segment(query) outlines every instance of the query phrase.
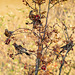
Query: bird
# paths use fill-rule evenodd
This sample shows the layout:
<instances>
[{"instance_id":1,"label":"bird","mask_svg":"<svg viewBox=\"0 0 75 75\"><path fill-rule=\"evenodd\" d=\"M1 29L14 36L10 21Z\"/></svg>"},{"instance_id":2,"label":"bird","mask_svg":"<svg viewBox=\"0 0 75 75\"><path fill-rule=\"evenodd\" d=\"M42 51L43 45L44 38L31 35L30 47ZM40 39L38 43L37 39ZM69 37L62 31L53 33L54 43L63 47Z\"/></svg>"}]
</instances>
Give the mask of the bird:
<instances>
[{"instance_id":1,"label":"bird","mask_svg":"<svg viewBox=\"0 0 75 75\"><path fill-rule=\"evenodd\" d=\"M17 45L15 42L13 45L18 52L18 54L23 54L24 53L29 56L31 55L27 52L27 49L22 47L21 45Z\"/></svg>"},{"instance_id":2,"label":"bird","mask_svg":"<svg viewBox=\"0 0 75 75\"><path fill-rule=\"evenodd\" d=\"M10 37L12 35L13 31L8 31L8 29L5 29L5 33L4 31L5 36Z\"/></svg>"},{"instance_id":3,"label":"bird","mask_svg":"<svg viewBox=\"0 0 75 75\"><path fill-rule=\"evenodd\" d=\"M31 10L29 14L29 18L31 19L33 24L33 28L37 27L35 26L38 25L42 26L42 21L41 23L40 16L38 14L34 15L33 12L33 10Z\"/></svg>"},{"instance_id":4,"label":"bird","mask_svg":"<svg viewBox=\"0 0 75 75\"><path fill-rule=\"evenodd\" d=\"M33 14L33 10L31 10L29 14L29 18L33 21L35 20L35 15Z\"/></svg>"},{"instance_id":5,"label":"bird","mask_svg":"<svg viewBox=\"0 0 75 75\"><path fill-rule=\"evenodd\" d=\"M63 51L68 50L68 53L72 48L74 46L73 41L70 41L69 43L59 48L63 48L62 49L59 54L61 54ZM56 59L60 56L58 55L57 55Z\"/></svg>"},{"instance_id":6,"label":"bird","mask_svg":"<svg viewBox=\"0 0 75 75\"><path fill-rule=\"evenodd\" d=\"M62 48L64 50L69 50L67 49L71 47L72 49L73 45L73 42L72 41L67 44L59 48Z\"/></svg>"},{"instance_id":7,"label":"bird","mask_svg":"<svg viewBox=\"0 0 75 75\"><path fill-rule=\"evenodd\" d=\"M42 24L40 20L36 20L38 21L33 21L33 28L38 25L41 25L42 27Z\"/></svg>"}]
</instances>

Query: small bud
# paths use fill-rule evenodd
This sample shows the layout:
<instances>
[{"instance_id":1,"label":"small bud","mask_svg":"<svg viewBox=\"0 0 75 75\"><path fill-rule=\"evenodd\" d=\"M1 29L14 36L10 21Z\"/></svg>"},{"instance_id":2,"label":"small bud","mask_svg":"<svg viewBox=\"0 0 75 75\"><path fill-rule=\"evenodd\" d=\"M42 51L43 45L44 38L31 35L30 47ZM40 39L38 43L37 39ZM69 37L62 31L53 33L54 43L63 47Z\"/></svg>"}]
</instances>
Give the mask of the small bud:
<instances>
[{"instance_id":1,"label":"small bud","mask_svg":"<svg viewBox=\"0 0 75 75\"><path fill-rule=\"evenodd\" d=\"M10 54L9 57L12 58L13 56L13 54Z\"/></svg>"}]
</instances>

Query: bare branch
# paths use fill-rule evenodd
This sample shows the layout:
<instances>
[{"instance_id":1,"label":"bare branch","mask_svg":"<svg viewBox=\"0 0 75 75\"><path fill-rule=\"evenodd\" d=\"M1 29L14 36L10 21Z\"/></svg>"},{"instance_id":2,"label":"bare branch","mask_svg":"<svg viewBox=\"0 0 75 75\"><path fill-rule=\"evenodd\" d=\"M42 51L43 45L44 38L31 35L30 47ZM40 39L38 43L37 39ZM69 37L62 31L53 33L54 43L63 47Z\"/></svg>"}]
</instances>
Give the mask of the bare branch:
<instances>
[{"instance_id":1,"label":"bare branch","mask_svg":"<svg viewBox=\"0 0 75 75\"><path fill-rule=\"evenodd\" d=\"M36 64L35 75L39 74L38 73L39 68L40 60L38 57L36 60ZM41 14L40 13L41 9L41 5L39 5L39 9L40 19L41 22ZM40 26L39 29L39 37L41 37L40 30ZM38 38L38 42L41 42L41 39ZM38 50L39 50L39 44L38 46ZM38 52L39 51L37 51L37 52Z\"/></svg>"},{"instance_id":2,"label":"bare branch","mask_svg":"<svg viewBox=\"0 0 75 75\"><path fill-rule=\"evenodd\" d=\"M68 47L66 53L64 57L62 57L62 61L59 71L59 75L61 75L61 71L64 64L65 58L66 58L68 53L72 48L74 45L75 44L70 44L72 45Z\"/></svg>"},{"instance_id":3,"label":"bare branch","mask_svg":"<svg viewBox=\"0 0 75 75\"><path fill-rule=\"evenodd\" d=\"M44 32L43 39L45 38L45 34L47 26L48 18L49 10L50 4L50 0L49 1L48 8L46 20L46 23Z\"/></svg>"},{"instance_id":4,"label":"bare branch","mask_svg":"<svg viewBox=\"0 0 75 75\"><path fill-rule=\"evenodd\" d=\"M28 28L19 28L14 31L13 32L13 33L17 31L22 29L30 31L36 36L39 37L39 35L35 32L32 30ZM27 32L22 32L13 34L12 35L20 34L21 33L29 33Z\"/></svg>"},{"instance_id":5,"label":"bare branch","mask_svg":"<svg viewBox=\"0 0 75 75\"><path fill-rule=\"evenodd\" d=\"M59 0L53 4L49 9L50 9L56 5L58 2L59 4Z\"/></svg>"},{"instance_id":6,"label":"bare branch","mask_svg":"<svg viewBox=\"0 0 75 75\"><path fill-rule=\"evenodd\" d=\"M31 9L36 10L32 7L31 7L27 1L25 1L26 3L27 4L23 3L24 5L28 5Z\"/></svg>"},{"instance_id":7,"label":"bare branch","mask_svg":"<svg viewBox=\"0 0 75 75\"><path fill-rule=\"evenodd\" d=\"M67 35L68 41L70 41L69 35L68 34L66 25L62 22L63 26L65 26L65 28L66 32L65 32Z\"/></svg>"}]
</instances>

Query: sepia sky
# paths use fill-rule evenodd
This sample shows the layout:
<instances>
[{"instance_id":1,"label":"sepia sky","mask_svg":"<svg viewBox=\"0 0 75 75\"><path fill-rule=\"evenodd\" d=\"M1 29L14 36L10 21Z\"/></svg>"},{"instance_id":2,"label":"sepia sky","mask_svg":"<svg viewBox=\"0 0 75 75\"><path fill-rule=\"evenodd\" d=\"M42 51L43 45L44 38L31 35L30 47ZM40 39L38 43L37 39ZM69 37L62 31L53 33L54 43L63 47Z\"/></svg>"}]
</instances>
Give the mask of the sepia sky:
<instances>
[{"instance_id":1,"label":"sepia sky","mask_svg":"<svg viewBox=\"0 0 75 75\"><path fill-rule=\"evenodd\" d=\"M7 11L7 6L11 8L19 8L24 6L22 2L22 0L0 0L0 14L6 13Z\"/></svg>"}]
</instances>

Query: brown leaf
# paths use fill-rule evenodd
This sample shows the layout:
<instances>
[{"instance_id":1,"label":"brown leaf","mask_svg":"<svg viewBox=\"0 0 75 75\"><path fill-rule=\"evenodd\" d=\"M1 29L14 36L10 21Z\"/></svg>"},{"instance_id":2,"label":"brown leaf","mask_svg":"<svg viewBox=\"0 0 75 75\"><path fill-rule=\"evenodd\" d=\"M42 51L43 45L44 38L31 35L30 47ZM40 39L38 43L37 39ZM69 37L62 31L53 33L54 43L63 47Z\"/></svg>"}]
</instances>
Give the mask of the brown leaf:
<instances>
[{"instance_id":1,"label":"brown leaf","mask_svg":"<svg viewBox=\"0 0 75 75\"><path fill-rule=\"evenodd\" d=\"M66 1L68 0L61 0L61 2Z\"/></svg>"},{"instance_id":2,"label":"brown leaf","mask_svg":"<svg viewBox=\"0 0 75 75\"><path fill-rule=\"evenodd\" d=\"M43 55L42 54L37 52L37 58L39 58Z\"/></svg>"},{"instance_id":3,"label":"brown leaf","mask_svg":"<svg viewBox=\"0 0 75 75\"><path fill-rule=\"evenodd\" d=\"M35 4L36 3L39 5L43 4L44 2L45 4L45 0L35 0Z\"/></svg>"},{"instance_id":4,"label":"brown leaf","mask_svg":"<svg viewBox=\"0 0 75 75\"><path fill-rule=\"evenodd\" d=\"M42 13L41 11L41 14L45 14L46 12L47 11L43 11Z\"/></svg>"},{"instance_id":5,"label":"brown leaf","mask_svg":"<svg viewBox=\"0 0 75 75\"><path fill-rule=\"evenodd\" d=\"M52 59L50 59L46 62L49 63L50 63L54 60Z\"/></svg>"},{"instance_id":6,"label":"brown leaf","mask_svg":"<svg viewBox=\"0 0 75 75\"><path fill-rule=\"evenodd\" d=\"M54 29L52 32L58 33L58 30Z\"/></svg>"},{"instance_id":7,"label":"brown leaf","mask_svg":"<svg viewBox=\"0 0 75 75\"><path fill-rule=\"evenodd\" d=\"M75 27L72 27L72 31L73 29L74 31Z\"/></svg>"},{"instance_id":8,"label":"brown leaf","mask_svg":"<svg viewBox=\"0 0 75 75\"><path fill-rule=\"evenodd\" d=\"M29 52L36 52L33 50L29 50Z\"/></svg>"},{"instance_id":9,"label":"brown leaf","mask_svg":"<svg viewBox=\"0 0 75 75\"><path fill-rule=\"evenodd\" d=\"M56 3L54 2L58 0L56 0L51 0L52 5L54 3Z\"/></svg>"},{"instance_id":10,"label":"brown leaf","mask_svg":"<svg viewBox=\"0 0 75 75\"><path fill-rule=\"evenodd\" d=\"M21 1L24 2L24 0Z\"/></svg>"},{"instance_id":11,"label":"brown leaf","mask_svg":"<svg viewBox=\"0 0 75 75\"><path fill-rule=\"evenodd\" d=\"M42 14L41 18L45 18L44 14L43 16Z\"/></svg>"}]
</instances>

